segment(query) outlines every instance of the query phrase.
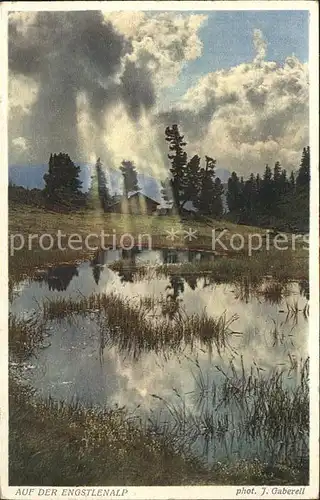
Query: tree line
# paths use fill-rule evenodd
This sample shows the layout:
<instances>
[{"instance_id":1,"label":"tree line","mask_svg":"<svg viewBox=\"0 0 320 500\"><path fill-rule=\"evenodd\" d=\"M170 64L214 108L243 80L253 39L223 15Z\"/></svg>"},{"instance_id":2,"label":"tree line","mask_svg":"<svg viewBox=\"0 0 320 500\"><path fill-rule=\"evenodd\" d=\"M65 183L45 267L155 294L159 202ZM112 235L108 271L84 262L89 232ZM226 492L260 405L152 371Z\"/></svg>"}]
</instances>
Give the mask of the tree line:
<instances>
[{"instance_id":1,"label":"tree line","mask_svg":"<svg viewBox=\"0 0 320 500\"><path fill-rule=\"evenodd\" d=\"M289 176L277 161L272 169L266 164L263 175L251 173L246 180L233 171L225 187L216 175L216 160L206 155L202 163L200 156L194 155L189 159L186 150L187 143L176 124L165 129L165 137L169 150L168 159L170 163L169 175L161 184L162 199L178 214L183 215L186 203L191 202L198 215L218 219L223 216L237 223L266 226L308 226L309 216L310 166L310 146L303 148L301 163L296 173L291 172ZM69 209L80 207L86 207L108 211L110 206L120 200L121 194L111 194L111 187L107 177L107 172L99 157L95 165L88 193L83 193L80 177L80 166L76 166L67 153L50 154L48 171L44 176L45 186L42 192L42 197L46 205L55 208L63 207ZM132 161L123 160L120 166L123 181L122 196L128 197L130 192L139 191L137 168ZM225 197L228 209L224 209L223 197Z\"/></svg>"},{"instance_id":2,"label":"tree line","mask_svg":"<svg viewBox=\"0 0 320 500\"><path fill-rule=\"evenodd\" d=\"M100 158L98 158L94 167L89 189L87 193L83 193L82 188L82 182L80 179L80 166L76 166L67 153L50 154L48 171L44 176L45 186L42 192L43 198L46 205L51 208L61 208L70 209L84 206L96 209L100 208L104 211L107 211L111 205L119 200L120 196L118 193L111 195L110 188L107 178L107 172L102 163ZM139 190L137 170L133 162L123 160L120 169L123 179L123 196L127 196L130 192Z\"/></svg>"},{"instance_id":3,"label":"tree line","mask_svg":"<svg viewBox=\"0 0 320 500\"><path fill-rule=\"evenodd\" d=\"M310 148L306 146L303 150L300 166L296 175L292 172L288 177L286 170L281 167L280 162L276 162L273 169L266 165L263 176L251 174L246 181L233 171L228 181L227 190L227 202L229 210L229 218L239 223L267 226L271 225L283 228L307 228L309 221L310 170Z\"/></svg>"},{"instance_id":4,"label":"tree line","mask_svg":"<svg viewBox=\"0 0 320 500\"><path fill-rule=\"evenodd\" d=\"M198 214L218 219L223 216L235 222L244 224L277 227L283 230L290 229L307 229L309 222L310 166L310 146L303 148L301 161L297 173L292 172L288 177L287 171L281 167L280 162L276 162L273 169L266 165L263 175L251 173L246 181L234 171L228 179L227 186L223 186L220 179L215 175L216 160L209 156L205 156L205 163L201 166L201 158L196 154L189 161L185 149L187 144L177 125L165 129L166 140L169 144L170 175L162 184L162 195L165 201L170 202L175 206L177 212L181 214L186 203L191 201ZM223 194L226 198L228 212L224 214Z\"/></svg>"}]
</instances>

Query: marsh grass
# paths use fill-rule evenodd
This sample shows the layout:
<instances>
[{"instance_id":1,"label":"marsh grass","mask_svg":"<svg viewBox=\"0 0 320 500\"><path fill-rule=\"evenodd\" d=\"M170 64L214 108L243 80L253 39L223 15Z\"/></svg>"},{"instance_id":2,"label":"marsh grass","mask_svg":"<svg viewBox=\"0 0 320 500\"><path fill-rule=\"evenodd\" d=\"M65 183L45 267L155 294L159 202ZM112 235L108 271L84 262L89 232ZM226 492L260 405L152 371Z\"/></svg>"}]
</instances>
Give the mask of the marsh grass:
<instances>
[{"instance_id":1,"label":"marsh grass","mask_svg":"<svg viewBox=\"0 0 320 500\"><path fill-rule=\"evenodd\" d=\"M286 303L287 311L287 317L290 318L292 318L296 323L298 320L298 316L300 311L299 307L299 303L298 300L294 300L292 304L288 303ZM305 313L307 309L304 309Z\"/></svg>"},{"instance_id":2,"label":"marsh grass","mask_svg":"<svg viewBox=\"0 0 320 500\"><path fill-rule=\"evenodd\" d=\"M9 484L14 485L59 485L64 486L87 485L161 485L186 484L190 481L199 484L209 484L212 480L211 476L200 461L193 457L180 457L169 441L140 426L134 413L129 414L124 408L106 409L98 409L94 407L85 407L78 403L68 404L50 399L42 400L32 390L11 377L10 384L9 471Z\"/></svg>"},{"instance_id":3,"label":"marsh grass","mask_svg":"<svg viewBox=\"0 0 320 500\"><path fill-rule=\"evenodd\" d=\"M9 355L15 357L19 361L23 361L30 357L44 340L46 321L38 315L34 314L28 318L20 318L10 313L8 322L9 340Z\"/></svg>"},{"instance_id":4,"label":"marsh grass","mask_svg":"<svg viewBox=\"0 0 320 500\"><path fill-rule=\"evenodd\" d=\"M216 368L223 378L222 383L217 384L215 376L209 377L203 373L198 362L194 361L197 371L194 376L195 390L190 394L178 394L169 401L156 395L152 395L161 401L167 412L167 421L161 423L166 432L175 436L183 448L185 442L194 443L201 441L204 455L208 452L209 446L218 442L224 446L232 462L235 449L241 452L242 446L251 449L251 455L269 464L282 464L300 470L304 476L304 485L307 481L308 469L309 402L309 359L303 361L296 383L292 388L286 385L284 372L279 370L267 375L255 364L248 373L241 358L240 368L236 368L232 361L227 371L218 366ZM190 396L197 411L195 412L190 402ZM297 368L297 365L291 367L290 372Z\"/></svg>"},{"instance_id":5,"label":"marsh grass","mask_svg":"<svg viewBox=\"0 0 320 500\"><path fill-rule=\"evenodd\" d=\"M190 446L199 434L209 437L214 434L219 440L219 430L225 433L226 418L222 417L218 422L218 427L213 430L217 420L213 421L209 410L203 410L192 420L193 434L188 435L190 418L183 396L175 393L180 402L180 408L172 406L173 416L177 423L175 427L154 425L151 413L149 419L143 423L134 411L129 413L125 407L108 408L85 407L78 402L68 403L56 401L50 398L43 400L30 387L23 384L11 375L9 387L9 406L10 412L9 435L9 485L21 485L54 486L129 485L133 486L235 484L306 484L308 480L307 464L292 464L290 459L286 460L276 456L274 461L258 459L239 459L216 461L211 465L204 459L196 458ZM203 392L202 399L211 396L212 388L203 376Z\"/></svg>"},{"instance_id":6,"label":"marsh grass","mask_svg":"<svg viewBox=\"0 0 320 500\"><path fill-rule=\"evenodd\" d=\"M263 297L265 301L271 304L279 304L285 296L291 294L288 288L288 284L286 280L281 282L277 282L273 281L266 283L262 290L259 290L258 293Z\"/></svg>"},{"instance_id":7,"label":"marsh grass","mask_svg":"<svg viewBox=\"0 0 320 500\"><path fill-rule=\"evenodd\" d=\"M279 251L259 252L251 256L230 254L230 256L218 256L213 260L207 260L196 262L192 262L177 264L169 264L157 265L152 267L127 263L120 261L112 263L109 267L115 271L123 270L124 266L127 270L131 270L136 279L151 277L196 275L199 276L209 276L218 283L236 283L246 278L253 284L261 282L268 275L281 285L292 279L308 279L308 268L307 253L303 254L302 251ZM273 294L277 290L273 287Z\"/></svg>"},{"instance_id":8,"label":"marsh grass","mask_svg":"<svg viewBox=\"0 0 320 500\"><path fill-rule=\"evenodd\" d=\"M116 344L120 349L125 349L136 356L142 350L153 350L157 352L172 348L178 349L187 344L192 346L196 340L205 345L215 345L218 350L226 346L228 341L228 336L231 332L230 326L237 318L236 314L227 319L226 312L217 318L208 315L205 310L200 314L187 314L181 307L172 318L164 315L157 307L159 303L163 305L164 298L158 300L150 297L135 301L130 298L123 297L114 293L100 293L74 300L70 298L60 298L53 300L44 300L42 306L44 320L59 320L80 314L85 315L92 312L96 313L99 319L99 325L106 343Z\"/></svg>"}]
</instances>

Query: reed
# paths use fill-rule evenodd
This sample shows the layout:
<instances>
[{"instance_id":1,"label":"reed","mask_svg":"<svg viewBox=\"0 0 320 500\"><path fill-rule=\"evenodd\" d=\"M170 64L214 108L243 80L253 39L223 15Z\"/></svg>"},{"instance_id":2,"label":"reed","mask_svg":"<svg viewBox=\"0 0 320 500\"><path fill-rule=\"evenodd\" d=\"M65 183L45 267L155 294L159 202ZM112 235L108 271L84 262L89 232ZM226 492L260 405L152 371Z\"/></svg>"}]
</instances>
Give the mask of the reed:
<instances>
[{"instance_id":1,"label":"reed","mask_svg":"<svg viewBox=\"0 0 320 500\"><path fill-rule=\"evenodd\" d=\"M223 379L218 384L216 376L205 376L198 362L194 362L197 372L194 376L195 382L195 389L192 394L176 394L176 397L169 400L152 395L160 400L167 415L165 430L183 443L188 435L191 443L202 443L204 455L218 443L226 448L226 452L232 458L235 449L247 459L256 457L267 463L282 463L307 470L308 457L309 415L309 359L304 360L295 384L292 388L286 382L284 371L277 370L267 375L256 364L246 371L241 356L240 367L236 368L234 361L231 361L228 370L215 366Z\"/></svg>"},{"instance_id":2,"label":"reed","mask_svg":"<svg viewBox=\"0 0 320 500\"><path fill-rule=\"evenodd\" d=\"M44 339L46 322L42 318L35 314L27 318L20 318L13 314L9 314L8 328L9 334L9 355L16 358L20 361L23 361L30 357L43 341Z\"/></svg>"},{"instance_id":3,"label":"reed","mask_svg":"<svg viewBox=\"0 0 320 500\"><path fill-rule=\"evenodd\" d=\"M251 283L260 282L267 276L271 277L277 282L284 285L288 280L297 279L295 280L308 279L308 262L304 257L298 258L289 251L283 252L260 252L250 258L246 255L217 256L214 260L176 264L168 264L158 265L151 268L144 265L138 265L129 262L125 264L121 261L112 263L109 267L115 271L126 269L131 271L136 279L165 276L186 275L209 276L217 282L236 283L245 278L249 279Z\"/></svg>"},{"instance_id":4,"label":"reed","mask_svg":"<svg viewBox=\"0 0 320 500\"><path fill-rule=\"evenodd\" d=\"M92 312L96 313L99 320L99 324L107 343L116 344L121 348L136 354L142 350L153 350L158 352L168 348L179 348L186 344L192 345L197 341L205 345L215 344L219 350L227 344L228 336L231 332L230 326L238 317L234 315L227 319L226 313L216 318L209 315L205 310L200 314L188 314L181 308L177 310L175 316L163 315L163 311L158 308L156 299L151 297L135 300L123 297L114 293L100 293L74 300L70 298L61 298L53 300L44 300L42 307L44 320L57 320L79 314L85 315ZM159 302L161 306L165 305L163 297Z\"/></svg>"},{"instance_id":5,"label":"reed","mask_svg":"<svg viewBox=\"0 0 320 500\"><path fill-rule=\"evenodd\" d=\"M203 411L191 421L189 412L183 396L174 393L180 402L180 408L173 404L170 409L179 426L174 428L168 423L155 419L151 412L143 422L134 410L130 412L124 407L109 408L85 407L77 401L68 403L50 398L42 399L33 390L10 375L9 394L10 419L9 426L9 485L79 486L122 485L147 486L190 485L297 484L308 484L308 465L304 462L292 464L290 456L283 458L275 456L273 461L267 461L258 457L251 459L215 460L211 465L204 459L196 458L192 445L200 434L209 437L214 434L219 440L232 420L227 417L213 418L209 410ZM212 389L203 377L203 388L210 394Z\"/></svg>"}]
</instances>

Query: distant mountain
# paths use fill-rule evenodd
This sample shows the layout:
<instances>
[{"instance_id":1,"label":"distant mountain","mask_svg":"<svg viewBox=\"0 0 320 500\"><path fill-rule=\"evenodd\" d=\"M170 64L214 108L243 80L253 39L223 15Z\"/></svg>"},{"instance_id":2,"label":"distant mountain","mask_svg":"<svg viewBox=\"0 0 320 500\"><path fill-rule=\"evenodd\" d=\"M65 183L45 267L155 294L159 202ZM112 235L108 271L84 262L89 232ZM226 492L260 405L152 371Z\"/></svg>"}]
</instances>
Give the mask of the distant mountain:
<instances>
[{"instance_id":1,"label":"distant mountain","mask_svg":"<svg viewBox=\"0 0 320 500\"><path fill-rule=\"evenodd\" d=\"M43 189L45 184L43 178L44 174L48 171L48 164L41 164L37 165L9 165L9 180L14 184L28 188L34 188ZM161 200L161 184L159 180L151 176L140 173L138 176L138 182L142 192L148 196L160 202ZM108 169L108 171L110 190L113 193L122 193L122 175L120 171L115 169ZM92 166L85 164L80 165L81 169L80 178L83 183L82 191L86 192L90 186L91 172ZM221 180L223 184L226 183L230 175L230 171L223 169L217 169L216 174Z\"/></svg>"}]
</instances>

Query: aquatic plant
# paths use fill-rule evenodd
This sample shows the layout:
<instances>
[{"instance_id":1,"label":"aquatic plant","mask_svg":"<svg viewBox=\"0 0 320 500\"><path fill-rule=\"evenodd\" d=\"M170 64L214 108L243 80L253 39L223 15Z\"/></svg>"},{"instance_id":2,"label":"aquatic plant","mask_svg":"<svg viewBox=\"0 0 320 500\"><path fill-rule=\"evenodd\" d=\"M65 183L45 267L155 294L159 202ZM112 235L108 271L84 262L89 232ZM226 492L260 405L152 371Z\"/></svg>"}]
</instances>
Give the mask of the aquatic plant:
<instances>
[{"instance_id":1,"label":"aquatic plant","mask_svg":"<svg viewBox=\"0 0 320 500\"><path fill-rule=\"evenodd\" d=\"M162 423L166 433L176 437L182 446L189 435L188 443L202 442L204 456L208 453L208 449L219 443L224 446L228 456L233 457L235 448L239 454L245 443L251 443L252 455L269 463L278 461L292 466L307 467L309 448L308 442L309 430L309 358L303 361L296 384L292 387L286 385L284 371L276 370L267 375L255 364L249 370L245 369L241 356L240 370L236 368L233 360L227 370L217 365L216 369L223 377L222 382L216 383L216 377L205 375L197 361L192 361L197 371L194 375L195 387L193 393L179 394L175 389L176 398L166 399L155 394L151 396L161 401L167 416L163 418ZM190 401L190 397L194 402L194 407ZM158 432L162 432L159 425Z\"/></svg>"}]
</instances>

